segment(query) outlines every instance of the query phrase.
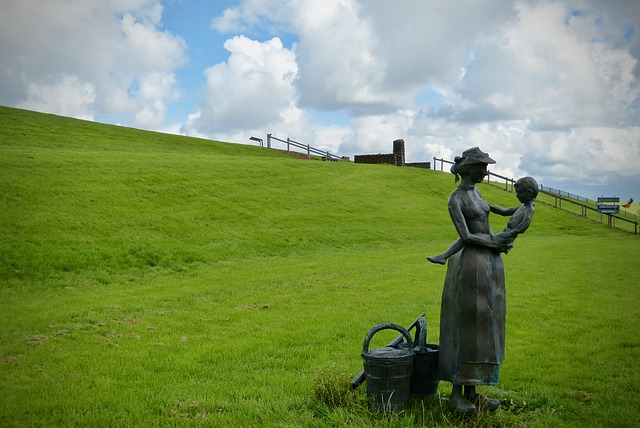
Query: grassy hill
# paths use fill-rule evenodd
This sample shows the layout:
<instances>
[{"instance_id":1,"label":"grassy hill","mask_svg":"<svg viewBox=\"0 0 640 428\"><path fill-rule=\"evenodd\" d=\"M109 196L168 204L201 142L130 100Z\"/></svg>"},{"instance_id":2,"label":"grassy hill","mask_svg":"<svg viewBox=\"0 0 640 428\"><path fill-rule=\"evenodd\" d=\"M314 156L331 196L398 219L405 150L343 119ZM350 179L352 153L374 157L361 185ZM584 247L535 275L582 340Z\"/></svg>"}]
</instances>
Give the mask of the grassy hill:
<instances>
[{"instance_id":1,"label":"grassy hill","mask_svg":"<svg viewBox=\"0 0 640 428\"><path fill-rule=\"evenodd\" d=\"M460 423L435 400L417 401L393 420L366 411L363 390L351 395L341 389L362 366L360 352L365 332L379 322L409 323L426 310L430 342L438 342L439 302L446 268L429 264L424 257L443 251L456 237L446 209L446 199L455 186L452 175L429 170L300 160L264 148L161 134L0 107L0 358L0 426L182 425L227 426L428 426ZM503 400L502 410L474 421L480 426L612 426L638 425L637 371L640 367L638 237L538 204L533 224L505 258L508 296L507 357L499 386L484 391ZM483 197L495 205L517 205L514 195L483 184ZM331 404L319 392L326 387L343 399ZM492 227L500 231L507 219L494 217ZM440 393L448 394L450 385L441 385ZM389 338L380 333L379 347Z\"/></svg>"}]
</instances>

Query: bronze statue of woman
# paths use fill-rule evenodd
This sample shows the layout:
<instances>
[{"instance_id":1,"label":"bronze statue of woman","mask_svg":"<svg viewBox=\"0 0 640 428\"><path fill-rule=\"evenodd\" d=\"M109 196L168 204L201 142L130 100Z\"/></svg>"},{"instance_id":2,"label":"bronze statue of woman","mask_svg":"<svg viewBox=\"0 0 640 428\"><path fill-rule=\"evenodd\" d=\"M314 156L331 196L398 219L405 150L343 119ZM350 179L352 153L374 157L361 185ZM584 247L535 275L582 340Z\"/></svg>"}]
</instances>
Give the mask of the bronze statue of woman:
<instances>
[{"instance_id":1,"label":"bronze statue of woman","mask_svg":"<svg viewBox=\"0 0 640 428\"><path fill-rule=\"evenodd\" d=\"M453 387L449 405L462 414L473 414L479 406L494 410L500 405L498 400L480 395L476 391L477 385L494 385L498 383L500 365L504 358L505 328L505 316L506 310L504 268L501 253L508 251L514 244L495 239L489 225L489 212L505 215L513 214L513 210L490 205L484 201L475 185L482 182L487 173L487 165L496 162L476 147L463 152L462 156L457 157L450 171L461 178L459 187L453 191L448 200L448 211L464 247L448 259L447 269L442 298L440 329L439 370L441 379L452 383Z\"/></svg>"}]
</instances>

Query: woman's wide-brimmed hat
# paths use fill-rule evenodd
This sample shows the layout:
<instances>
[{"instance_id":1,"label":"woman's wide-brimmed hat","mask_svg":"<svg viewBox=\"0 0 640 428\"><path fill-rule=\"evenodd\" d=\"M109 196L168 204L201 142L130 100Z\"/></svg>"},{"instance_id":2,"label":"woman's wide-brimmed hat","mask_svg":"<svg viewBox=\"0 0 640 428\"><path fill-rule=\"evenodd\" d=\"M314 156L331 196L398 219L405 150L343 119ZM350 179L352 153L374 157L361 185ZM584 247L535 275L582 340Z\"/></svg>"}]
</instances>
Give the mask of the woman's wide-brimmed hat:
<instances>
[{"instance_id":1,"label":"woman's wide-brimmed hat","mask_svg":"<svg viewBox=\"0 0 640 428\"><path fill-rule=\"evenodd\" d=\"M489 157L488 153L481 151L479 147L473 147L475 148L468 149L463 152L461 157L458 158L458 165L479 164L493 164L497 162Z\"/></svg>"}]
</instances>

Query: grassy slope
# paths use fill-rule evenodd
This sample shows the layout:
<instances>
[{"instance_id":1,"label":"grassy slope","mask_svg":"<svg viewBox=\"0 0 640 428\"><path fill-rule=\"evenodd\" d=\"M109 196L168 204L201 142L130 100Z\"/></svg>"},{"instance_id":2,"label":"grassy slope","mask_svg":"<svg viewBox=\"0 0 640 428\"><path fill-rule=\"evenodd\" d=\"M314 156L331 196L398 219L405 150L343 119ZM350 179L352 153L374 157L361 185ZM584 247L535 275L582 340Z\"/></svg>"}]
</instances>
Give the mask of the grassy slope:
<instances>
[{"instance_id":1,"label":"grassy slope","mask_svg":"<svg viewBox=\"0 0 640 428\"><path fill-rule=\"evenodd\" d=\"M445 269L424 262L424 256L444 250L455 238L446 209L446 198L454 186L451 174L407 168L299 161L266 149L159 134L10 109L0 107L0 355L5 361L0 367L1 425L225 424L254 425L389 425L361 411L322 406L311 398L319 371L327 368L347 377L361 369L359 350L364 333L376 323L390 321L407 324L422 311L428 311L430 341L438 341L439 300ZM636 371L640 368L638 265L638 238L539 204L533 225L505 258L509 299L507 355L500 386L491 392L503 397L507 410L488 417L487 424L578 425L636 425L639 403ZM424 413L418 404L393 422L398 426L435 422L446 425L451 417L437 407ZM517 203L513 195L483 185L484 199L507 206ZM492 218L494 229L501 229L506 219Z\"/></svg>"}]
</instances>

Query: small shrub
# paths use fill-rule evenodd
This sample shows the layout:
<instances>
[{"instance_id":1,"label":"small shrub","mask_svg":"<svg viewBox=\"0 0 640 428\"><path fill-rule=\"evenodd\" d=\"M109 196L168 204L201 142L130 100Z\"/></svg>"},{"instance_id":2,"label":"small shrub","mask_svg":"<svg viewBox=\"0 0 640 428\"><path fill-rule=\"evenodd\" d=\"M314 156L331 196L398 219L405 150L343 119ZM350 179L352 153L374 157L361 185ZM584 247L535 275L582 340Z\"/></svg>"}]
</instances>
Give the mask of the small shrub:
<instances>
[{"instance_id":1,"label":"small shrub","mask_svg":"<svg viewBox=\"0 0 640 428\"><path fill-rule=\"evenodd\" d=\"M350 385L350 379L348 375L335 369L324 369L318 373L313 387L314 397L315 400L330 407L350 407L355 403L356 399L355 394Z\"/></svg>"}]
</instances>

